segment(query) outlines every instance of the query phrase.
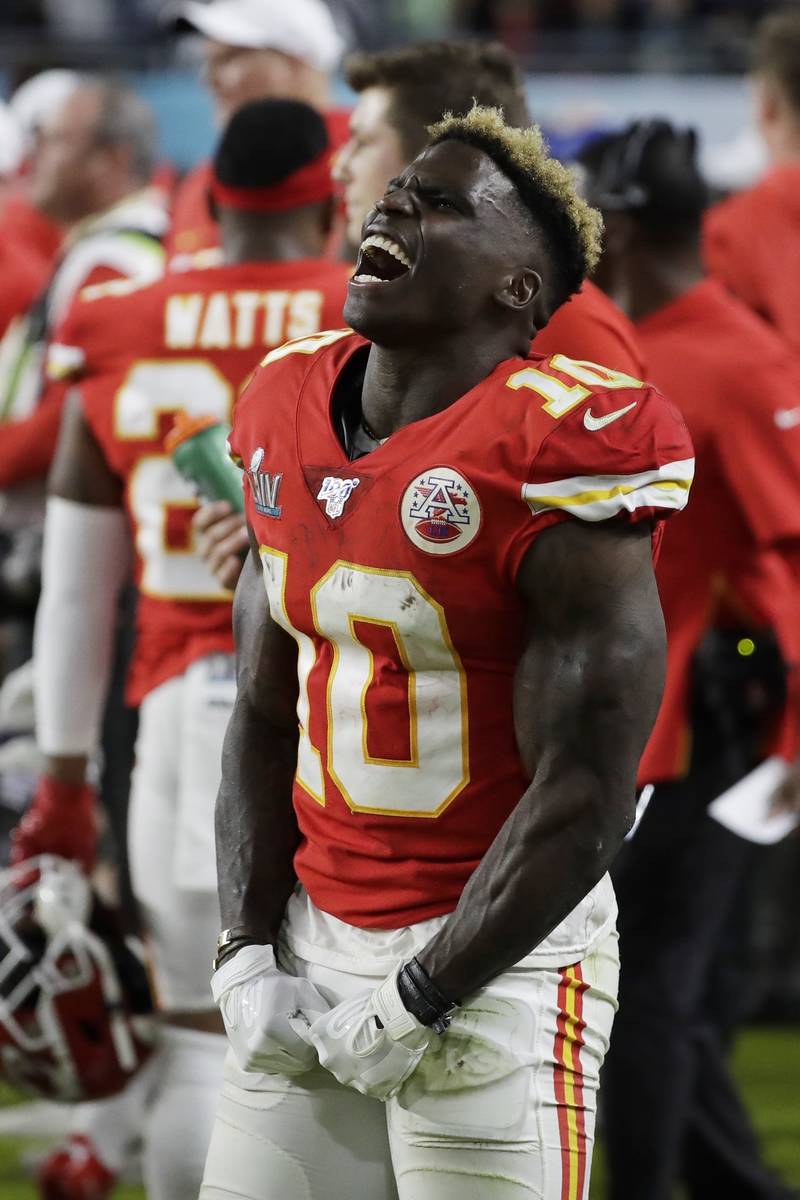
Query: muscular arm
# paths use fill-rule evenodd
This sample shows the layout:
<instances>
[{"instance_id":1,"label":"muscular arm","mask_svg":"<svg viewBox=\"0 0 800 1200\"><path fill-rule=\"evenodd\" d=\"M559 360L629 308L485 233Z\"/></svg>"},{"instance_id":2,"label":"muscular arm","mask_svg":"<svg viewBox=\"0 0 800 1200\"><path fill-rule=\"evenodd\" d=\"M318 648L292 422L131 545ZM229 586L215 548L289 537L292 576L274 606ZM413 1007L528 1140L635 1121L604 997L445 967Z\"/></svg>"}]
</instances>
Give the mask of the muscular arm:
<instances>
[{"instance_id":1,"label":"muscular arm","mask_svg":"<svg viewBox=\"0 0 800 1200\"><path fill-rule=\"evenodd\" d=\"M256 548L251 539L251 549L235 592L234 615L238 684L237 697L223 746L221 784L216 807L217 860L222 927L243 926L258 941L274 945L286 904L296 881L292 859L300 838L291 797L298 747L296 643L272 620Z\"/></svg>"},{"instance_id":2,"label":"muscular arm","mask_svg":"<svg viewBox=\"0 0 800 1200\"><path fill-rule=\"evenodd\" d=\"M517 584L527 604L528 629L515 680L514 708L517 743L532 782L470 879L453 914L417 957L443 994L461 1001L530 952L562 921L607 871L634 817L636 767L658 710L663 685L665 633L651 562L650 527L591 526L568 521L545 532L535 542L522 565Z\"/></svg>"}]
</instances>

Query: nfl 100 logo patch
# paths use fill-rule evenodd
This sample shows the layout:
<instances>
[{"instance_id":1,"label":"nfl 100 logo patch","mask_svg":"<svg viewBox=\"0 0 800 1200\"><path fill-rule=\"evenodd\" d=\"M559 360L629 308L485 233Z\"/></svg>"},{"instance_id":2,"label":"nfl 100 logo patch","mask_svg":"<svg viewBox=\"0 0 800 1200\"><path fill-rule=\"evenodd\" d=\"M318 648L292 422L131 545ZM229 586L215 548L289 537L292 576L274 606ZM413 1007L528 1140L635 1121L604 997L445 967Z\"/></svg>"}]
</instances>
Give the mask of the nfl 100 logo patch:
<instances>
[{"instance_id":1,"label":"nfl 100 logo patch","mask_svg":"<svg viewBox=\"0 0 800 1200\"><path fill-rule=\"evenodd\" d=\"M251 458L250 466L246 473L252 492L256 511L261 514L273 518L280 518L283 508L278 503L278 497L283 476L282 473L271 473L260 470L265 453L263 448L259 447L254 452Z\"/></svg>"},{"instance_id":2,"label":"nfl 100 logo patch","mask_svg":"<svg viewBox=\"0 0 800 1200\"><path fill-rule=\"evenodd\" d=\"M435 467L418 476L408 485L401 500L400 511L401 521L406 534L415 546L429 554L446 555L462 550L471 543L478 533L481 522L481 509L475 492L463 475L449 467Z\"/></svg>"},{"instance_id":3,"label":"nfl 100 logo patch","mask_svg":"<svg viewBox=\"0 0 800 1200\"><path fill-rule=\"evenodd\" d=\"M323 480L317 496L318 500L325 501L325 513L330 518L335 519L341 516L348 501L353 492L360 484L360 478L345 478L326 476Z\"/></svg>"}]
</instances>

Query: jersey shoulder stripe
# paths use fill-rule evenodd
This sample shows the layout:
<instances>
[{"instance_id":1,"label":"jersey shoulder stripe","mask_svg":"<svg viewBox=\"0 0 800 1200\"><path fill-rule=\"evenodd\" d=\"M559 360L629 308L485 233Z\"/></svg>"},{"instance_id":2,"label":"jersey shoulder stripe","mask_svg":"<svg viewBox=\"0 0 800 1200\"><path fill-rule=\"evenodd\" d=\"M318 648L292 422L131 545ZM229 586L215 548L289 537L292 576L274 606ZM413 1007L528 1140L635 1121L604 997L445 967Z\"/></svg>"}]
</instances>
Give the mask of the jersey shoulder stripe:
<instances>
[{"instance_id":1,"label":"jersey shoulder stripe","mask_svg":"<svg viewBox=\"0 0 800 1200\"><path fill-rule=\"evenodd\" d=\"M523 483L522 496L535 515L548 510L562 511L586 521L595 522L608 519L624 511L631 513L643 508L679 511L686 506L694 473L694 459L690 458L665 464L655 469L626 475L581 476L538 483Z\"/></svg>"}]
</instances>

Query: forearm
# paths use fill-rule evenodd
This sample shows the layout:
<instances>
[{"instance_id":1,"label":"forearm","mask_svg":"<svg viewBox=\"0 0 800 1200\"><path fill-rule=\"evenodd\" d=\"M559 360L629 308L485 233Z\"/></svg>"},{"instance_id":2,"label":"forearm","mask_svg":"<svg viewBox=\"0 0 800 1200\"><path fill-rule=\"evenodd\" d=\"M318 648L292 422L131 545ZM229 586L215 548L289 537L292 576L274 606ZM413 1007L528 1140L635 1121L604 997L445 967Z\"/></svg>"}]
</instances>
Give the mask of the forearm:
<instances>
[{"instance_id":1,"label":"forearm","mask_svg":"<svg viewBox=\"0 0 800 1200\"><path fill-rule=\"evenodd\" d=\"M565 771L558 776L535 779L501 829L466 886L455 911L417 957L439 989L449 997L460 1002L526 956L557 927L605 874L632 822L635 805L633 779L624 786L629 802L625 805L603 803L604 789L594 780L577 772Z\"/></svg>"},{"instance_id":2,"label":"forearm","mask_svg":"<svg viewBox=\"0 0 800 1200\"><path fill-rule=\"evenodd\" d=\"M130 569L127 524L123 511L81 504L58 497L48 498L43 557L43 587L35 628L34 676L37 740L44 753L56 759L82 758L93 753L97 743L111 665L118 595Z\"/></svg>"},{"instance_id":3,"label":"forearm","mask_svg":"<svg viewBox=\"0 0 800 1200\"><path fill-rule=\"evenodd\" d=\"M242 926L259 941L274 945L289 895L295 884L293 857L300 838L292 802L292 788L297 756L297 731L279 728L264 718L250 702L246 694L239 694L223 746L222 779L216 807L216 837L219 892L222 927Z\"/></svg>"},{"instance_id":4,"label":"forearm","mask_svg":"<svg viewBox=\"0 0 800 1200\"><path fill-rule=\"evenodd\" d=\"M471 877L454 912L418 958L438 988L452 1000L462 1000L532 951L592 889L607 870L634 818L636 769L659 706L663 683L665 635L650 559L649 532L592 531L566 525L544 535L523 566L524 585L536 601L515 677L514 712L518 751L531 782Z\"/></svg>"}]
</instances>

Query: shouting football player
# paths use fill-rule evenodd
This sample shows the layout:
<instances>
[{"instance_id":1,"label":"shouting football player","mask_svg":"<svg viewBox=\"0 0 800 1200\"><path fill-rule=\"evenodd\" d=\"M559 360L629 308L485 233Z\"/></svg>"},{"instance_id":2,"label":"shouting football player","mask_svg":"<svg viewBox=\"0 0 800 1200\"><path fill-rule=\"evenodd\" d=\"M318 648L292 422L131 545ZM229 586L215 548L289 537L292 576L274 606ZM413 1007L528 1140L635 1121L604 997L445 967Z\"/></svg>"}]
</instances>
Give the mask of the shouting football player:
<instances>
[{"instance_id":1,"label":"shouting football player","mask_svg":"<svg viewBox=\"0 0 800 1200\"><path fill-rule=\"evenodd\" d=\"M499 44L430 42L382 52L352 55L345 64L346 79L358 96L351 115L349 140L336 156L334 172L342 189L348 239L356 252L364 219L387 185L427 145L427 128L446 113L465 114L474 102L502 109L508 124L523 126L530 124L521 72L512 54ZM581 360L593 360L641 378L645 365L632 323L618 306L589 280L561 307L539 338L536 349L543 353L555 350ZM195 518L200 550L224 587L234 587L248 543L243 523L224 502L204 506Z\"/></svg>"},{"instance_id":2,"label":"shouting football player","mask_svg":"<svg viewBox=\"0 0 800 1200\"><path fill-rule=\"evenodd\" d=\"M16 860L47 850L90 866L94 855L94 793L84 782L86 761L96 745L112 633L116 586L126 577L129 531L135 543L140 600L129 699L141 707L137 759L132 785L129 840L132 880L148 935L157 997L163 1016L163 1068L145 1127L144 1171L148 1194L160 1200L196 1200L221 1073L224 1039L209 987L209 967L219 923L214 864L213 819L222 739L234 696L230 594L223 591L194 551L189 519L197 506L192 488L179 474L163 444L178 411L227 424L237 392L269 348L340 321L348 274L345 266L321 259L333 208L327 131L320 115L302 102L270 100L246 105L232 119L215 157L212 193L223 237L226 265L168 276L151 287L114 296L105 287L76 305L52 352L52 365L77 374L78 386L66 418L50 484L44 554L44 587L37 629L36 671L38 736L49 770L15 837Z\"/></svg>"},{"instance_id":3,"label":"shouting football player","mask_svg":"<svg viewBox=\"0 0 800 1200\"><path fill-rule=\"evenodd\" d=\"M267 357L237 406L231 444L244 466L252 548L234 600L239 692L225 743L216 820L222 922L213 987L231 1044L202 1190L203 1200L283 1198L441 1200L585 1197L588 1186L598 1076L611 1031L618 977L614 898L607 870L633 818L636 766L659 704L665 635L651 561L660 520L685 505L692 472L692 447L680 416L652 387L613 370L530 353L532 335L577 287L598 257L600 219L575 193L568 171L546 155L538 130L510 130L497 110L477 109L432 128L430 145L396 178L368 216L344 312L352 329L294 341Z\"/></svg>"}]
</instances>

